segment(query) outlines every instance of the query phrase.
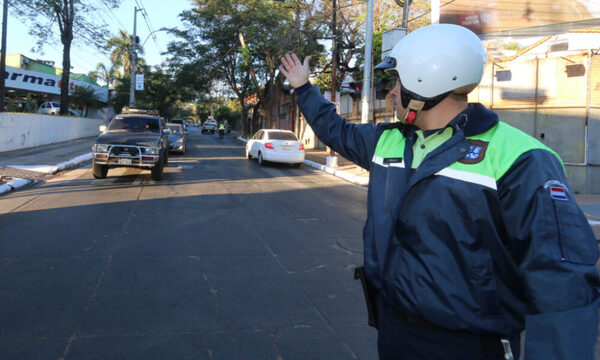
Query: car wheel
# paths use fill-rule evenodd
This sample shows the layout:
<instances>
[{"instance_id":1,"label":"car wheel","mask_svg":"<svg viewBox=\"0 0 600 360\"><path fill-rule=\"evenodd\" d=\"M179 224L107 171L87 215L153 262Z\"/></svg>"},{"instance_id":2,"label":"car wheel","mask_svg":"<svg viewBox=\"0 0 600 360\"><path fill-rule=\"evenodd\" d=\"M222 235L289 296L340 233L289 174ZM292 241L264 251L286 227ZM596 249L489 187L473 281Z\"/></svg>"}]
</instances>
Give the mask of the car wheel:
<instances>
[{"instance_id":1,"label":"car wheel","mask_svg":"<svg viewBox=\"0 0 600 360\"><path fill-rule=\"evenodd\" d=\"M164 156L164 167L168 167L168 151L165 151Z\"/></svg>"},{"instance_id":2,"label":"car wheel","mask_svg":"<svg viewBox=\"0 0 600 360\"><path fill-rule=\"evenodd\" d=\"M297 168L301 167L302 163L294 163L293 166Z\"/></svg>"},{"instance_id":3,"label":"car wheel","mask_svg":"<svg viewBox=\"0 0 600 360\"><path fill-rule=\"evenodd\" d=\"M156 165L151 169L151 178L156 181L161 181L163 177L164 170L164 166L165 162L163 158L160 158Z\"/></svg>"},{"instance_id":4,"label":"car wheel","mask_svg":"<svg viewBox=\"0 0 600 360\"><path fill-rule=\"evenodd\" d=\"M93 174L94 178L99 179L101 179L106 178L108 170L108 166L106 165L98 164L93 161Z\"/></svg>"},{"instance_id":5,"label":"car wheel","mask_svg":"<svg viewBox=\"0 0 600 360\"><path fill-rule=\"evenodd\" d=\"M264 166L265 164L265 160L264 162L263 156L261 152L258 152L258 156L257 159L258 163L260 166Z\"/></svg>"}]
</instances>

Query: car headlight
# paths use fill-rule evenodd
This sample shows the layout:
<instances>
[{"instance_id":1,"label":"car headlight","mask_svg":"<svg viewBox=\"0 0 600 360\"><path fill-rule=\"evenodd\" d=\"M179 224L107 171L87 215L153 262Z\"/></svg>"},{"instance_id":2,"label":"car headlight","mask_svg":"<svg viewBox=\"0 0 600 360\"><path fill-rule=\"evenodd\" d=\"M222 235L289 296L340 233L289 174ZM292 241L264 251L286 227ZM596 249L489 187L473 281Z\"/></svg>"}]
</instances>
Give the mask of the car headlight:
<instances>
[{"instance_id":1,"label":"car headlight","mask_svg":"<svg viewBox=\"0 0 600 360\"><path fill-rule=\"evenodd\" d=\"M155 147L147 147L142 149L144 153L144 154L149 155L156 155L158 153L158 149Z\"/></svg>"},{"instance_id":2,"label":"car headlight","mask_svg":"<svg viewBox=\"0 0 600 360\"><path fill-rule=\"evenodd\" d=\"M92 148L93 152L100 153L104 153L108 152L109 145L103 144L94 144Z\"/></svg>"},{"instance_id":3,"label":"car headlight","mask_svg":"<svg viewBox=\"0 0 600 360\"><path fill-rule=\"evenodd\" d=\"M183 138L180 138L174 143L178 144L182 144L183 142Z\"/></svg>"}]
</instances>

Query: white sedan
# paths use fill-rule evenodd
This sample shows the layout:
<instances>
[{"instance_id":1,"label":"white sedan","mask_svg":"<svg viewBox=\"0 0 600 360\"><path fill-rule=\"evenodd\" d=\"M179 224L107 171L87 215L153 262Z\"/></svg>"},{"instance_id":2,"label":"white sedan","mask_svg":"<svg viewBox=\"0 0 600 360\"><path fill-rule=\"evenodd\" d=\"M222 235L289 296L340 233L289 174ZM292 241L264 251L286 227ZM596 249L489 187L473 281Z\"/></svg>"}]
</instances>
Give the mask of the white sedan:
<instances>
[{"instance_id":1,"label":"white sedan","mask_svg":"<svg viewBox=\"0 0 600 360\"><path fill-rule=\"evenodd\" d=\"M265 161L285 163L290 163L296 166L300 166L304 160L305 155L303 143L299 141L295 134L291 131L271 129L260 130L246 143L246 155L248 159L256 157L260 165L264 165Z\"/></svg>"}]
</instances>

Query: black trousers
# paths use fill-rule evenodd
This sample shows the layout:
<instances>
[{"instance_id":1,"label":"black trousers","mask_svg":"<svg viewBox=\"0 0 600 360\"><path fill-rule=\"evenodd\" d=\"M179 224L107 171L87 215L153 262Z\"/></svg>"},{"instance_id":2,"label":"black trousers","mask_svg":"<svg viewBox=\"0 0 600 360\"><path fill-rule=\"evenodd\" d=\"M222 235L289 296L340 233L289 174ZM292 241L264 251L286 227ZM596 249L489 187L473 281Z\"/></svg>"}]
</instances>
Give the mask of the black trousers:
<instances>
[{"instance_id":1,"label":"black trousers","mask_svg":"<svg viewBox=\"0 0 600 360\"><path fill-rule=\"evenodd\" d=\"M505 353L500 336L475 334L462 331L454 331L399 314L389 308L382 298L378 297L377 309L378 313L378 351L380 360L505 360ZM520 336L510 339L512 353L515 360L519 360L520 342Z\"/></svg>"}]
</instances>

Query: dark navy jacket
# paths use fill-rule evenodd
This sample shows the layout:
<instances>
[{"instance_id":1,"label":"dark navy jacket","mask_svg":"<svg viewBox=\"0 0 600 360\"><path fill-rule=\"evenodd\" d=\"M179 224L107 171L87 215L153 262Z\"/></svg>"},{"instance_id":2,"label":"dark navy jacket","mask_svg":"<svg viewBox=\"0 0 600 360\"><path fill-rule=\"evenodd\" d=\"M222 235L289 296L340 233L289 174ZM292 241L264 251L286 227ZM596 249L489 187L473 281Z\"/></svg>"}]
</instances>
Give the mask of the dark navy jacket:
<instances>
[{"instance_id":1,"label":"dark navy jacket","mask_svg":"<svg viewBox=\"0 0 600 360\"><path fill-rule=\"evenodd\" d=\"M533 138L499 121L497 115L479 104L472 104L447 125L453 127L453 136L426 156L418 169L410 169L416 127L400 124L351 124L336 114L336 106L323 98L317 88L307 84L297 89L299 107L319 139L343 156L370 171L367 220L364 229L364 263L367 276L393 309L418 316L447 328L485 334L496 334L511 338L526 328L525 358L529 360L568 359L592 359L598 326L598 287L600 283L595 264L598 258L598 245L587 220L575 202L566 180L562 162L555 153Z\"/></svg>"}]
</instances>

